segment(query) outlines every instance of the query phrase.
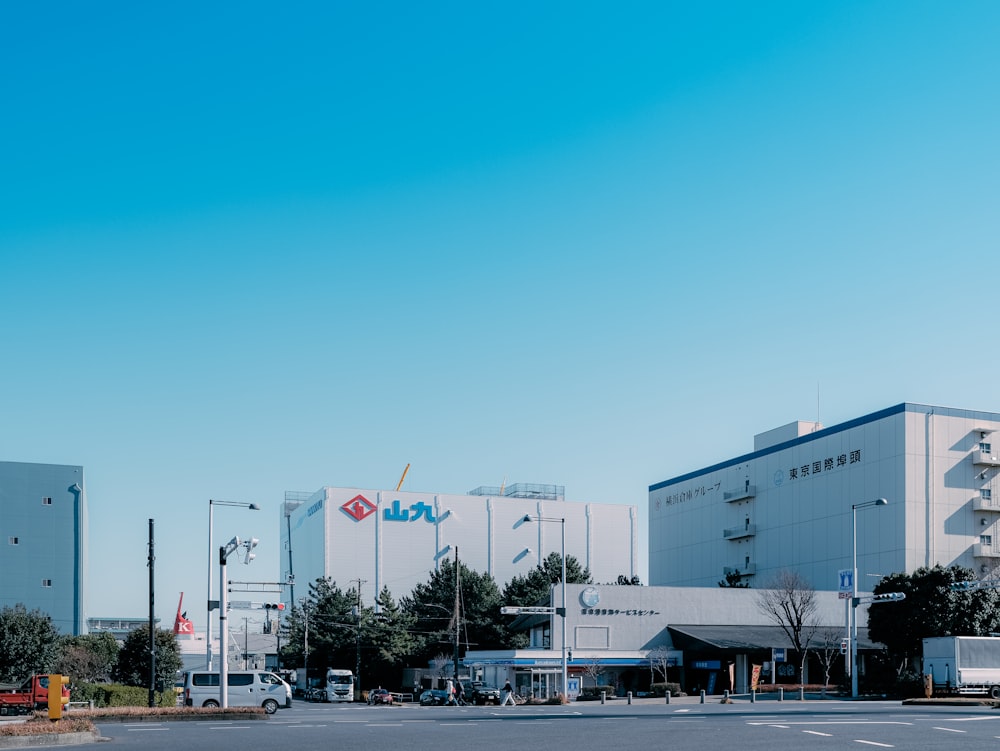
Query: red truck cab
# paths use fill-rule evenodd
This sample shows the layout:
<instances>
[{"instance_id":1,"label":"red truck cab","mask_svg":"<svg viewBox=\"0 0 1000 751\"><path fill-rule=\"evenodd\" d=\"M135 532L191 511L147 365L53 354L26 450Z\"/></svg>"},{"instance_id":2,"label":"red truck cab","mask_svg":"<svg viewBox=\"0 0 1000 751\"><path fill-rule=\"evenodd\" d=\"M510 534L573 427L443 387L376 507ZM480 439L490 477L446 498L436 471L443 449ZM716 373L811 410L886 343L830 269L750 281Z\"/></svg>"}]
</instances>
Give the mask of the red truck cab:
<instances>
[{"instance_id":1,"label":"red truck cab","mask_svg":"<svg viewBox=\"0 0 1000 751\"><path fill-rule=\"evenodd\" d=\"M35 709L45 709L48 705L48 698L49 676L45 674L35 674L21 684L0 684L0 715L7 715L26 714ZM62 687L62 694L68 700L70 695L68 687Z\"/></svg>"}]
</instances>

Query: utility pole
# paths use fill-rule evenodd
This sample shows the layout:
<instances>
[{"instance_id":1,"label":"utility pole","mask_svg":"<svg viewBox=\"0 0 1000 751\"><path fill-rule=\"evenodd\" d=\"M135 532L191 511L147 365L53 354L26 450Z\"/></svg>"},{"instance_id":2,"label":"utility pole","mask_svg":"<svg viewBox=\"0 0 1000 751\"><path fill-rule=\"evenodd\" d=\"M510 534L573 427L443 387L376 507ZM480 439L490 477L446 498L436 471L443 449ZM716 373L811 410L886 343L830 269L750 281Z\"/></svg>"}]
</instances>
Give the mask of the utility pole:
<instances>
[{"instance_id":1,"label":"utility pole","mask_svg":"<svg viewBox=\"0 0 1000 751\"><path fill-rule=\"evenodd\" d=\"M151 708L155 706L156 664L156 634L154 612L154 519L148 519L148 558L149 580L149 642L150 672L148 694L148 706Z\"/></svg>"},{"instance_id":2,"label":"utility pole","mask_svg":"<svg viewBox=\"0 0 1000 751\"><path fill-rule=\"evenodd\" d=\"M355 701L360 701L361 697L361 677L360 673L361 663L361 642L360 635L362 611L361 584L367 582L367 580L360 579L350 580L357 585L356 625L356 660L355 683Z\"/></svg>"},{"instance_id":3,"label":"utility pole","mask_svg":"<svg viewBox=\"0 0 1000 751\"><path fill-rule=\"evenodd\" d=\"M303 598L302 605L304 617L304 638L303 661L304 685L306 693L309 689L308 664L308 653L309 655L308 638L309 623L308 618L308 602Z\"/></svg>"},{"instance_id":4,"label":"utility pole","mask_svg":"<svg viewBox=\"0 0 1000 751\"><path fill-rule=\"evenodd\" d=\"M453 653L453 661L454 683L457 692L459 677L459 648L460 618L461 614L460 607L460 572L458 552L458 547L456 544L455 551L455 588L453 622L454 626Z\"/></svg>"}]
</instances>

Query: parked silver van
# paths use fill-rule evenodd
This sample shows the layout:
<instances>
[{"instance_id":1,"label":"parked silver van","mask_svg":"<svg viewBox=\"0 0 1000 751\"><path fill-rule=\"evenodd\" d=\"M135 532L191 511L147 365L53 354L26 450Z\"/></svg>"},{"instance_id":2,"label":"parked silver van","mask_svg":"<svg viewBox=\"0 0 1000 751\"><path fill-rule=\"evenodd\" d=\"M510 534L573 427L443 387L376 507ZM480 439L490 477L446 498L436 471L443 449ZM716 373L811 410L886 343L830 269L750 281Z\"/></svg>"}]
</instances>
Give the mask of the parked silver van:
<instances>
[{"instance_id":1,"label":"parked silver van","mask_svg":"<svg viewBox=\"0 0 1000 751\"><path fill-rule=\"evenodd\" d=\"M278 676L270 672L252 671L230 671L227 675L227 706L260 706L269 714L273 714L280 707L291 708L291 687ZM198 671L190 671L185 674L184 687L184 705L194 707L220 707L220 676L218 672Z\"/></svg>"}]
</instances>

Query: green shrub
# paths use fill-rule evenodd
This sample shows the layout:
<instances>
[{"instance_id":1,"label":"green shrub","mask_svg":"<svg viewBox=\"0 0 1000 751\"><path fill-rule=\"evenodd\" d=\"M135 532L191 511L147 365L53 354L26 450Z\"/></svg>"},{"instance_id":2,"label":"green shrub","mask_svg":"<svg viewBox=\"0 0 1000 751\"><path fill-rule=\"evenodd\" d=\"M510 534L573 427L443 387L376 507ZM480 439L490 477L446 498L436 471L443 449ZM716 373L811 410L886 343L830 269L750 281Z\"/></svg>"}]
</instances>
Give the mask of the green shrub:
<instances>
[{"instance_id":1,"label":"green shrub","mask_svg":"<svg viewBox=\"0 0 1000 751\"><path fill-rule=\"evenodd\" d=\"M651 691L655 697L665 697L668 690L671 696L678 696L682 695L680 684L673 682L668 682L666 683L655 683L651 684Z\"/></svg>"},{"instance_id":2,"label":"green shrub","mask_svg":"<svg viewBox=\"0 0 1000 751\"><path fill-rule=\"evenodd\" d=\"M581 688L580 698L587 699L599 699L602 693L605 693L607 697L611 697L615 696L615 688L611 685L600 685L598 686L591 686Z\"/></svg>"},{"instance_id":3,"label":"green shrub","mask_svg":"<svg viewBox=\"0 0 1000 751\"><path fill-rule=\"evenodd\" d=\"M97 684L80 682L72 685L71 700L75 702L80 701L93 701L95 707L122 707L131 706L144 707L148 706L148 689L118 684ZM176 694L171 687L170 691L156 693L154 698L156 707L171 707L176 705Z\"/></svg>"}]
</instances>

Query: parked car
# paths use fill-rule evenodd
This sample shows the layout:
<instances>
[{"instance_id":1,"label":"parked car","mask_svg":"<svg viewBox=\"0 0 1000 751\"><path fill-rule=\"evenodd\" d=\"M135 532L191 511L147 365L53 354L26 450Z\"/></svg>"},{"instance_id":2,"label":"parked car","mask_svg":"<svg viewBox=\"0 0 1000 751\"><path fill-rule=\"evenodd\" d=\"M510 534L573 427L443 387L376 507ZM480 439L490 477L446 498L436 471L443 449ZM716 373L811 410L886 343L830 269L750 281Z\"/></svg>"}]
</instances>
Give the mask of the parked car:
<instances>
[{"instance_id":1,"label":"parked car","mask_svg":"<svg viewBox=\"0 0 1000 751\"><path fill-rule=\"evenodd\" d=\"M418 699L421 706L434 706L445 705L448 700L448 692L444 690L432 689L423 691Z\"/></svg>"},{"instance_id":2,"label":"parked car","mask_svg":"<svg viewBox=\"0 0 1000 751\"><path fill-rule=\"evenodd\" d=\"M479 705L494 704L499 705L501 700L501 693L499 688L486 685L480 682L472 682L470 685L465 687L465 697L467 702Z\"/></svg>"},{"instance_id":3,"label":"parked car","mask_svg":"<svg viewBox=\"0 0 1000 751\"><path fill-rule=\"evenodd\" d=\"M368 703L371 705L391 705L395 702L392 693L383 688L378 688L368 692Z\"/></svg>"}]
</instances>

